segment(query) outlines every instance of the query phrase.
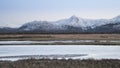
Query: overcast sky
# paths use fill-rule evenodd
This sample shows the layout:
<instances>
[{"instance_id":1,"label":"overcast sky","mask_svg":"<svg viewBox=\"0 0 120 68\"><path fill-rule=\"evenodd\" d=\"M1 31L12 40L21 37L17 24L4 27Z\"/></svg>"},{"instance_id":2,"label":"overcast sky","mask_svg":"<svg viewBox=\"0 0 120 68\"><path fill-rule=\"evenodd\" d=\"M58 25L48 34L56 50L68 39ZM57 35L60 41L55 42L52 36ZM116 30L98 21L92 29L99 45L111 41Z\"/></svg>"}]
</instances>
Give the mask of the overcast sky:
<instances>
[{"instance_id":1,"label":"overcast sky","mask_svg":"<svg viewBox=\"0 0 120 68\"><path fill-rule=\"evenodd\" d=\"M1 26L6 25L13 26L11 27L16 27L22 25L24 23L29 22L35 20L40 20L55 21L61 19L67 18L73 15L75 15L79 17L86 18L98 19L101 18L112 18L118 15L120 15L120 0L0 0L0 24Z\"/></svg>"}]
</instances>

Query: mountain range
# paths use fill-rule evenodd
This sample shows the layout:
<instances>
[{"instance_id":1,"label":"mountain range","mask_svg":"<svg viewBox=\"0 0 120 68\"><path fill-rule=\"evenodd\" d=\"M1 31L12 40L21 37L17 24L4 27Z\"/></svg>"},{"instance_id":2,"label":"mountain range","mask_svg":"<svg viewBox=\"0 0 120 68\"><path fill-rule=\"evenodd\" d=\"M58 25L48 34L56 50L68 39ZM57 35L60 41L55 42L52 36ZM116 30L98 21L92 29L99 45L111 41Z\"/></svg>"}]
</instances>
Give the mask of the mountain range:
<instances>
[{"instance_id":1,"label":"mountain range","mask_svg":"<svg viewBox=\"0 0 120 68\"><path fill-rule=\"evenodd\" d=\"M76 16L72 16L69 18L56 21L35 21L29 22L25 24L24 24L20 27L16 28L4 27L0 28L0 33L120 33L120 15L111 19L84 19Z\"/></svg>"}]
</instances>

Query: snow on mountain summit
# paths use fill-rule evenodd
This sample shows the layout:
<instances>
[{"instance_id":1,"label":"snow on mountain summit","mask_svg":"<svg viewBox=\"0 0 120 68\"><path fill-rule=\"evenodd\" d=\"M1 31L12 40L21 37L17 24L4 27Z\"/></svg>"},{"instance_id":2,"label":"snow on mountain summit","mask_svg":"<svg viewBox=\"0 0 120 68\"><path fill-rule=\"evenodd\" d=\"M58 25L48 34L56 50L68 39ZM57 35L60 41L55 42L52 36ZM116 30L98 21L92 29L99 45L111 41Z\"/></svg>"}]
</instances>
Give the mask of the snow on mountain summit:
<instances>
[{"instance_id":1,"label":"snow on mountain summit","mask_svg":"<svg viewBox=\"0 0 120 68\"><path fill-rule=\"evenodd\" d=\"M24 23L21 27L17 28L9 28L1 27L4 25L2 24L1 23L2 26L0 26L0 33L18 33L16 32L21 33L120 33L120 15L115 17L111 19L87 19L78 17L74 15L68 18L64 19L63 19L56 21L35 21L29 22L25 24Z\"/></svg>"},{"instance_id":2,"label":"snow on mountain summit","mask_svg":"<svg viewBox=\"0 0 120 68\"><path fill-rule=\"evenodd\" d=\"M106 24L110 23L109 22L109 20L107 19L94 19L96 20L92 19L84 19L79 17L73 16L67 19L61 20L57 22L56 23L60 25L67 25L71 26L84 28L89 27L94 28L94 27Z\"/></svg>"},{"instance_id":3,"label":"snow on mountain summit","mask_svg":"<svg viewBox=\"0 0 120 68\"><path fill-rule=\"evenodd\" d=\"M79 21L83 22L81 21L83 21L81 18L81 20L77 17L75 16L73 16L67 19L60 20L55 22L57 25L66 25L78 27L81 27L81 25Z\"/></svg>"},{"instance_id":4,"label":"snow on mountain summit","mask_svg":"<svg viewBox=\"0 0 120 68\"><path fill-rule=\"evenodd\" d=\"M27 23L22 26L21 28L25 30L30 30L41 29L45 28L43 29L49 29L51 25L52 27L53 25L49 23L51 22L43 21L33 21L28 23Z\"/></svg>"},{"instance_id":5,"label":"snow on mountain summit","mask_svg":"<svg viewBox=\"0 0 120 68\"><path fill-rule=\"evenodd\" d=\"M113 22L120 22L120 15L117 16L112 19Z\"/></svg>"},{"instance_id":6,"label":"snow on mountain summit","mask_svg":"<svg viewBox=\"0 0 120 68\"><path fill-rule=\"evenodd\" d=\"M30 30L39 29L52 30L57 29L55 30L59 29L57 30L62 29L64 30L66 26L77 27L77 28L81 28L85 29L89 27L89 28L93 28L104 25L112 23L120 22L120 16L118 16L112 19L85 19L78 17L74 15L70 17L69 18L56 21L52 22L46 21L33 21L25 24L20 28L23 28L25 30Z\"/></svg>"}]
</instances>

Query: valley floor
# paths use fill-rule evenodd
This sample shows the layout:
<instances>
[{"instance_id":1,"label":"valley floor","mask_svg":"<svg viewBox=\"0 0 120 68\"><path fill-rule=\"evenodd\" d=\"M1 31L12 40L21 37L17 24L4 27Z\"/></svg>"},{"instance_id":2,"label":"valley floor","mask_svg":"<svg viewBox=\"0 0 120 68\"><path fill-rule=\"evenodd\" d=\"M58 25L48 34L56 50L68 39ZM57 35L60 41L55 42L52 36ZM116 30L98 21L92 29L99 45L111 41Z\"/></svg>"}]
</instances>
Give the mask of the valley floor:
<instances>
[{"instance_id":1,"label":"valley floor","mask_svg":"<svg viewBox=\"0 0 120 68\"><path fill-rule=\"evenodd\" d=\"M40 41L40 42L35 43L31 43L31 45L78 45L76 44L81 45L120 45L120 34L0 34L0 41ZM41 41L53 41L57 41L59 42L51 43L41 43ZM67 42L65 43L60 41L73 41L71 42ZM91 42L85 42L87 41L93 41ZM78 41L82 41L83 42L78 42Z\"/></svg>"}]
</instances>

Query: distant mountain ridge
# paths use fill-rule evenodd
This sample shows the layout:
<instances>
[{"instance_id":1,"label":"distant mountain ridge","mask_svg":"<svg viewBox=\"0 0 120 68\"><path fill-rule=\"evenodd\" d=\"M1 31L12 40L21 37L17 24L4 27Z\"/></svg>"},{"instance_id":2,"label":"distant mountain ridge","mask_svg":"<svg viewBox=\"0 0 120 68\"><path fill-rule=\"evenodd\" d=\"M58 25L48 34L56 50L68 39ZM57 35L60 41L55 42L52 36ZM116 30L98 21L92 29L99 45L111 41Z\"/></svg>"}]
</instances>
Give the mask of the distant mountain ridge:
<instances>
[{"instance_id":1,"label":"distant mountain ridge","mask_svg":"<svg viewBox=\"0 0 120 68\"><path fill-rule=\"evenodd\" d=\"M56 21L51 22L47 21L35 21L29 22L25 24L24 23L21 27L17 28L8 28L8 29L7 31L7 27L3 28L0 28L0 33L120 33L120 16L115 17L111 19L86 19L80 18L76 16L71 16L70 18L66 19L64 19Z\"/></svg>"}]
</instances>

